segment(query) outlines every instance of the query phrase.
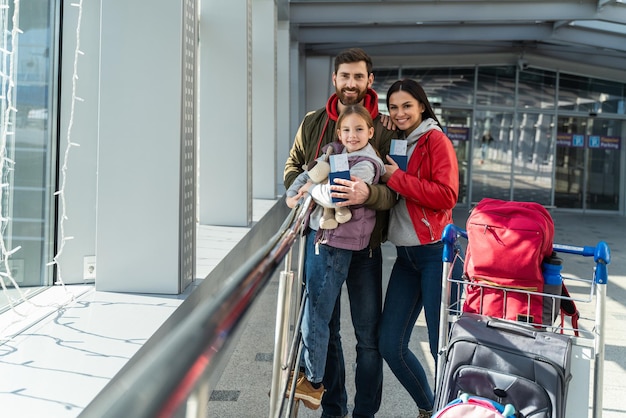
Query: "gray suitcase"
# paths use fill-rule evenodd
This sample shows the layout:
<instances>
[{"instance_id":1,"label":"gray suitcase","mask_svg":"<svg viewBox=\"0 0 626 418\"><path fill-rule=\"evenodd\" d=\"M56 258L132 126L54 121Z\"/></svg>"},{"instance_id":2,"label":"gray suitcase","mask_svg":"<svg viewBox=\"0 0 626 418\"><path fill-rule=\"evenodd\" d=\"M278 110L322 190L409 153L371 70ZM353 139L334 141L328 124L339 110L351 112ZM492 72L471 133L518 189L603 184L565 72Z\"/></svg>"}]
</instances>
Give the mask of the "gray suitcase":
<instances>
[{"instance_id":1,"label":"gray suitcase","mask_svg":"<svg viewBox=\"0 0 626 418\"><path fill-rule=\"evenodd\" d=\"M564 418L568 384L570 380L571 341L568 336L535 328L531 325L492 318L475 314L463 313L451 328L440 387L436 391L436 410L440 409L463 393L489 398L502 404L512 404L518 412L518 417L547 418Z\"/></svg>"}]
</instances>

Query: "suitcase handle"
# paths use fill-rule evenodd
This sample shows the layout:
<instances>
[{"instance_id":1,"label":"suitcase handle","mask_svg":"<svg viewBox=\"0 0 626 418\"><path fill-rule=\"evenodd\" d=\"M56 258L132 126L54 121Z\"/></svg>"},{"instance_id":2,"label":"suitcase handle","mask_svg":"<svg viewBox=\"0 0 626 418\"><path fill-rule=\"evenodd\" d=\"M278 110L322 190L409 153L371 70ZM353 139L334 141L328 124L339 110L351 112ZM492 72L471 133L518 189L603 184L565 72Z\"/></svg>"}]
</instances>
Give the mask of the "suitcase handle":
<instances>
[{"instance_id":1,"label":"suitcase handle","mask_svg":"<svg viewBox=\"0 0 626 418\"><path fill-rule=\"evenodd\" d=\"M487 320L486 326L492 328L527 337L534 339L538 338L537 337L537 332L532 326L521 323L513 323L505 321L500 321L493 319Z\"/></svg>"}]
</instances>

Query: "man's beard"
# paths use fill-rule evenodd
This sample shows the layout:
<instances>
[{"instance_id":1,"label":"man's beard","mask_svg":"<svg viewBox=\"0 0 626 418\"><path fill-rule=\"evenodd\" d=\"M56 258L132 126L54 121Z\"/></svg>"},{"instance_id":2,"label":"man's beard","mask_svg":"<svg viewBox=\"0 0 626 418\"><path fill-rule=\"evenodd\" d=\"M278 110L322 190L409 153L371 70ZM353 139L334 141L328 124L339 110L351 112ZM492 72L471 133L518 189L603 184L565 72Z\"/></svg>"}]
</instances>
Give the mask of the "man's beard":
<instances>
[{"instance_id":1,"label":"man's beard","mask_svg":"<svg viewBox=\"0 0 626 418\"><path fill-rule=\"evenodd\" d=\"M344 105L348 105L360 103L364 98L367 92L368 91L364 91L343 89L343 90L337 92L340 102ZM346 91L353 92L357 92L357 96L346 97L344 93Z\"/></svg>"}]
</instances>

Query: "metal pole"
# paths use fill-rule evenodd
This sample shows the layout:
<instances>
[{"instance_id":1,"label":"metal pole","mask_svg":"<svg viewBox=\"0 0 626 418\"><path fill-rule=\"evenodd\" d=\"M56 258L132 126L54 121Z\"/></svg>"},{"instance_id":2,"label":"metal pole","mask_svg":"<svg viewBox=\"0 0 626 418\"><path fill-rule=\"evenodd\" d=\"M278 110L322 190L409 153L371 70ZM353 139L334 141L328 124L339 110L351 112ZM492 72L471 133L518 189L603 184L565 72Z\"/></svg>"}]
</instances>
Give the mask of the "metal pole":
<instances>
[{"instance_id":1,"label":"metal pole","mask_svg":"<svg viewBox=\"0 0 626 418\"><path fill-rule=\"evenodd\" d=\"M270 405L269 418L279 418L277 413L279 413L278 402L282 397L281 389L284 385L287 375L285 372L286 357L288 352L288 336L290 315L289 314L291 303L293 281L294 273L290 270L292 250L290 250L285 259L285 270L280 272L277 300L277 310L275 328L275 336L273 364L272 382L270 392Z\"/></svg>"},{"instance_id":2,"label":"metal pole","mask_svg":"<svg viewBox=\"0 0 626 418\"><path fill-rule=\"evenodd\" d=\"M606 284L597 284L596 314L596 326L594 376L594 382L593 386L594 390L593 399L593 418L601 418L603 413L603 399L604 359L605 355L604 351L605 339L604 326L605 328L605 312L606 290Z\"/></svg>"}]
</instances>

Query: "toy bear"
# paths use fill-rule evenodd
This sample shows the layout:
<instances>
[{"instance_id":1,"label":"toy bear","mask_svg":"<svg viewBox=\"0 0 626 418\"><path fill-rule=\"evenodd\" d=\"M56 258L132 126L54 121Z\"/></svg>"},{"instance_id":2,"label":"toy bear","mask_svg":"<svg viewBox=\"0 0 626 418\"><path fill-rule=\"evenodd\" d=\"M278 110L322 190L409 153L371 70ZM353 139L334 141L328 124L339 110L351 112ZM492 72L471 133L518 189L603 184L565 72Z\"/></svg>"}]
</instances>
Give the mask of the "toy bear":
<instances>
[{"instance_id":1,"label":"toy bear","mask_svg":"<svg viewBox=\"0 0 626 418\"><path fill-rule=\"evenodd\" d=\"M336 208L324 208L323 214L320 223L320 229L335 229L340 224L348 222L352 218L352 213L348 207L340 207ZM322 159L313 161L305 167L312 182L318 184L327 181L330 170L329 158L333 151L333 147L329 145Z\"/></svg>"}]
</instances>

